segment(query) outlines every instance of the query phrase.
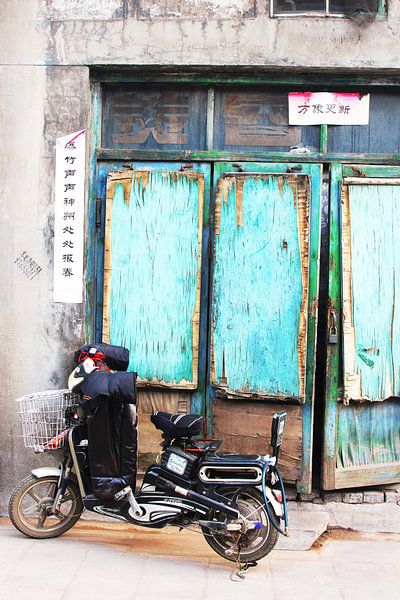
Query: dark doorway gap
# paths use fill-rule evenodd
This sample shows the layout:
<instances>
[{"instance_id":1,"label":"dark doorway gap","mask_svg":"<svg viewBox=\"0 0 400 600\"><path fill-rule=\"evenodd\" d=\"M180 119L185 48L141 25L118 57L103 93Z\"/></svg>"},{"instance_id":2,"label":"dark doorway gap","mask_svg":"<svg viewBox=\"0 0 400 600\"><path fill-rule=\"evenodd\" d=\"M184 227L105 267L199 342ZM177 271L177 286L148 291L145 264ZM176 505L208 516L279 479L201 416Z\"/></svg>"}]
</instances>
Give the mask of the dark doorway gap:
<instances>
[{"instance_id":1,"label":"dark doorway gap","mask_svg":"<svg viewBox=\"0 0 400 600\"><path fill-rule=\"evenodd\" d=\"M330 194L330 167L327 163L323 168L321 207L321 228L320 251L319 295L318 306L318 317L316 359L315 382L313 441L312 476L312 487L320 490L324 426L325 393L326 381L327 337L327 325L329 278L329 243L330 229L329 216Z\"/></svg>"}]
</instances>

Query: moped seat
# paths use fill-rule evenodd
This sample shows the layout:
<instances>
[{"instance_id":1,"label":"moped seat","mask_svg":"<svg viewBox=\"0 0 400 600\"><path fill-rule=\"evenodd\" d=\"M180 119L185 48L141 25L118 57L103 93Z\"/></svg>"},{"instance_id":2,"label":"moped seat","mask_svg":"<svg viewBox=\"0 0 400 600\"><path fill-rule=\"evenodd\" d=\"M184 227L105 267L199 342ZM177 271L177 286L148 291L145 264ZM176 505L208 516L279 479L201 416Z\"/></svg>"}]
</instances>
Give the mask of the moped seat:
<instances>
[{"instance_id":1,"label":"moped seat","mask_svg":"<svg viewBox=\"0 0 400 600\"><path fill-rule=\"evenodd\" d=\"M158 411L151 416L151 420L155 427L163 432L167 437L174 438L182 437L187 438L200 434L203 427L203 418L201 415L191 414L187 415L179 414L174 414Z\"/></svg>"}]
</instances>

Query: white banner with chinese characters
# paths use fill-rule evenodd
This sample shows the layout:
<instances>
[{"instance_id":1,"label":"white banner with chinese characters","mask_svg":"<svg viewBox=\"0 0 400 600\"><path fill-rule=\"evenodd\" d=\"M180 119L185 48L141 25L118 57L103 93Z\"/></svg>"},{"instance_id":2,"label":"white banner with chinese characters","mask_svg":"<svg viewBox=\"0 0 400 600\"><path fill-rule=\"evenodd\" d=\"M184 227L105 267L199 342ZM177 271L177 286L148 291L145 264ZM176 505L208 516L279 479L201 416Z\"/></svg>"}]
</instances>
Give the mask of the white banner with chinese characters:
<instances>
[{"instance_id":1,"label":"white banner with chinese characters","mask_svg":"<svg viewBox=\"0 0 400 600\"><path fill-rule=\"evenodd\" d=\"M369 104L370 98L369 94L363 95L356 93L307 92L294 92L288 94L289 110L289 125L316 125L320 124L343 125L368 125L369 121Z\"/></svg>"},{"instance_id":2,"label":"white banner with chinese characters","mask_svg":"<svg viewBox=\"0 0 400 600\"><path fill-rule=\"evenodd\" d=\"M84 216L85 164L86 130L82 130L60 138L56 139L55 213L54 234L54 302L71 303L81 303L83 299L83 252Z\"/></svg>"}]
</instances>

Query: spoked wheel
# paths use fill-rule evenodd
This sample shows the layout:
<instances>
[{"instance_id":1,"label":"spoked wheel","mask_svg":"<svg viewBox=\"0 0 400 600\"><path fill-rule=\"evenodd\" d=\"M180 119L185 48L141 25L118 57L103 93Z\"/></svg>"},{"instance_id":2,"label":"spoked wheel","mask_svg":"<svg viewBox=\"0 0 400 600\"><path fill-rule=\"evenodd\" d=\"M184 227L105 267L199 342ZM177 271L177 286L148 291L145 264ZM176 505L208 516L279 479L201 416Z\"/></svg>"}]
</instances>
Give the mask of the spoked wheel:
<instances>
[{"instance_id":1,"label":"spoked wheel","mask_svg":"<svg viewBox=\"0 0 400 600\"><path fill-rule=\"evenodd\" d=\"M57 490L58 476L50 476L37 478L31 475L21 481L11 496L9 503L9 516L14 526L22 533L32 538L45 539L59 536L67 531L78 521L83 510L83 505L78 486L73 482L69 481L61 503L56 514L52 514L51 510Z\"/></svg>"},{"instance_id":2,"label":"spoked wheel","mask_svg":"<svg viewBox=\"0 0 400 600\"><path fill-rule=\"evenodd\" d=\"M216 553L228 560L237 561L239 556L241 563L246 563L259 560L268 554L274 547L278 539L278 532L274 529L269 520L266 510L263 496L257 489L251 488L243 488L236 497L236 502L242 515L248 520L257 522L257 528L250 529L244 534L236 532L221 533L213 531L207 528L203 527L203 534L207 542ZM210 516L210 520L216 519L223 520L221 515L212 511ZM231 491L222 494L230 499L234 493Z\"/></svg>"}]
</instances>

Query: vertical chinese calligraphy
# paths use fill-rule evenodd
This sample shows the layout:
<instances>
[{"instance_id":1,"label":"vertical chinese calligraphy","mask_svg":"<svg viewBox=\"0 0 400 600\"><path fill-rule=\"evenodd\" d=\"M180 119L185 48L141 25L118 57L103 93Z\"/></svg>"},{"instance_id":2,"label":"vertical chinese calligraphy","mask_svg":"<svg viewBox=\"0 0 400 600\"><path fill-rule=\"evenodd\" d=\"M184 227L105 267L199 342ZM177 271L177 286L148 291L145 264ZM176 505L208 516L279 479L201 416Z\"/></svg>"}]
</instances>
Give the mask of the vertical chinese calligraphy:
<instances>
[{"instance_id":1,"label":"vertical chinese calligraphy","mask_svg":"<svg viewBox=\"0 0 400 600\"><path fill-rule=\"evenodd\" d=\"M56 146L55 225L54 250L54 302L77 303L82 302L83 288L83 236L84 214L85 164L86 130L83 130L57 139Z\"/></svg>"}]
</instances>

